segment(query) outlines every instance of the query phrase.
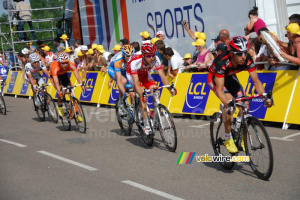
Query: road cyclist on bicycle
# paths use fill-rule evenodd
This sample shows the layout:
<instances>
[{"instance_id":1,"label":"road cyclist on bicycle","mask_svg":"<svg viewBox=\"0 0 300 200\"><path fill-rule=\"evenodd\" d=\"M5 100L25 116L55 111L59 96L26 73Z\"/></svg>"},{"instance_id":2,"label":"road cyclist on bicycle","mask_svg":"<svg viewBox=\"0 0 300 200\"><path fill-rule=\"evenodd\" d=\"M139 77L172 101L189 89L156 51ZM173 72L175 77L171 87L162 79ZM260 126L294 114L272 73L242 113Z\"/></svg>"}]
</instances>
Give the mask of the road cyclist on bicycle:
<instances>
[{"instance_id":1,"label":"road cyclist on bicycle","mask_svg":"<svg viewBox=\"0 0 300 200\"><path fill-rule=\"evenodd\" d=\"M231 134L231 115L233 114L234 106L234 98L238 98L246 95L245 94L244 91L235 74L244 71L248 71L251 78L258 93L261 94L265 92L262 84L258 77L252 57L247 53L249 49L249 43L244 37L238 36L232 38L228 46L230 50L220 55L214 60L212 65L209 67L208 84L211 90L213 90L218 98L220 99L224 106L224 110L223 112L226 116L223 117L224 121L225 131L225 146L229 153L237 153L238 151ZM272 107L272 101L266 97L262 97L263 100L266 107ZM241 141L241 146L245 152L244 142L245 141ZM236 118L237 123L241 121L240 115ZM239 115L242 113L240 110Z\"/></svg>"},{"instance_id":2,"label":"road cyclist on bicycle","mask_svg":"<svg viewBox=\"0 0 300 200\"><path fill-rule=\"evenodd\" d=\"M33 96L35 103L36 106L38 106L41 104L39 100L36 97L36 93L38 90L36 85L41 86L46 83L45 82L39 71L42 70L50 79L50 74L45 65L40 60L40 58L38 54L37 53L33 53L29 55L29 61L25 66L25 80L29 81L30 84L33 92Z\"/></svg>"},{"instance_id":3,"label":"road cyclist on bicycle","mask_svg":"<svg viewBox=\"0 0 300 200\"><path fill-rule=\"evenodd\" d=\"M61 53L58 57L57 61L52 62L50 69L50 73L51 77L53 80L54 86L58 92L58 100L57 104L58 104L57 108L59 116L62 117L64 116L64 111L62 107L62 99L64 96L65 91L61 89L64 87L72 86L67 72L71 70L74 74L78 83L82 85L82 79L81 79L74 63L70 62L70 58L68 54L64 53ZM82 118L79 114L76 119L78 122L82 122ZM82 86L82 89L85 90L85 86Z\"/></svg>"},{"instance_id":4,"label":"road cyclist on bicycle","mask_svg":"<svg viewBox=\"0 0 300 200\"><path fill-rule=\"evenodd\" d=\"M134 89L140 97L140 107L142 108L143 112L144 128L144 132L149 136L151 129L148 123L147 106L145 100L143 96L144 88L148 89L152 89L158 87L149 72L154 68L155 68L159 75L164 85L170 85L170 84L164 73L161 63L159 59L156 55L156 48L153 44L149 43L142 43L141 48L142 55L134 56L129 62L127 66L127 78L130 84L132 84ZM171 94L173 95L177 94L175 89L170 89Z\"/></svg>"},{"instance_id":5,"label":"road cyclist on bicycle","mask_svg":"<svg viewBox=\"0 0 300 200\"><path fill-rule=\"evenodd\" d=\"M124 95L126 86L127 87L132 87L127 83L126 72L126 67L128 62L131 58L135 51L133 46L131 45L123 45L122 50L112 57L111 62L108 68L108 73L111 79L117 82L117 85L119 89L119 96L121 99ZM118 106L120 114L123 115L126 113L122 101L118 101Z\"/></svg>"}]
</instances>

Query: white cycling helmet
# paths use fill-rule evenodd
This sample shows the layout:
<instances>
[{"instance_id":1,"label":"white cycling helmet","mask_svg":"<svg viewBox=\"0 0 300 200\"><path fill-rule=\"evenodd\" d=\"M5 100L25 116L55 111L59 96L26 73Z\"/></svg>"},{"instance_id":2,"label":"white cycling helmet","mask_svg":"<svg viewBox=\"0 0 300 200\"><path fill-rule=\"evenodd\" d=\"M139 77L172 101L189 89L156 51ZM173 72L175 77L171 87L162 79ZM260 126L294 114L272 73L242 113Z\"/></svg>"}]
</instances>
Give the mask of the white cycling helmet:
<instances>
[{"instance_id":1,"label":"white cycling helmet","mask_svg":"<svg viewBox=\"0 0 300 200\"><path fill-rule=\"evenodd\" d=\"M40 58L38 54L34 53L33 53L29 55L29 58L31 62L36 62L40 61Z\"/></svg>"},{"instance_id":2,"label":"white cycling helmet","mask_svg":"<svg viewBox=\"0 0 300 200\"><path fill-rule=\"evenodd\" d=\"M70 58L69 55L66 53L62 53L58 56L58 60L60 63L67 62L71 59Z\"/></svg>"}]
</instances>

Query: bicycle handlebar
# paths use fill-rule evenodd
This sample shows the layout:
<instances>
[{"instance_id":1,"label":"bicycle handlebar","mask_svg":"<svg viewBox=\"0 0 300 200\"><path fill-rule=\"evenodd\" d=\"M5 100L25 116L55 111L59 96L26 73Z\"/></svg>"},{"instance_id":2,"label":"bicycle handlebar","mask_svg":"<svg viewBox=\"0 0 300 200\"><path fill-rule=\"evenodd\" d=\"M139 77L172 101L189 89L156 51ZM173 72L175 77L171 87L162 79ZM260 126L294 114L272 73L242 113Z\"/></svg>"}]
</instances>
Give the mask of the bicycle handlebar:
<instances>
[{"instance_id":1,"label":"bicycle handlebar","mask_svg":"<svg viewBox=\"0 0 300 200\"><path fill-rule=\"evenodd\" d=\"M242 101L244 101L242 102L247 101L254 98L262 97L266 97L270 99L273 99L272 95L272 91L271 91L267 93L257 94L255 94L251 96L246 96L234 99L234 102Z\"/></svg>"},{"instance_id":2,"label":"bicycle handlebar","mask_svg":"<svg viewBox=\"0 0 300 200\"><path fill-rule=\"evenodd\" d=\"M37 87L38 89L42 89L48 86L51 86L53 84L51 83L47 84L43 84L42 86Z\"/></svg>"},{"instance_id":3,"label":"bicycle handlebar","mask_svg":"<svg viewBox=\"0 0 300 200\"><path fill-rule=\"evenodd\" d=\"M71 89L77 87L83 86L83 84L77 84L79 85L69 86L61 88L61 90Z\"/></svg>"}]
</instances>

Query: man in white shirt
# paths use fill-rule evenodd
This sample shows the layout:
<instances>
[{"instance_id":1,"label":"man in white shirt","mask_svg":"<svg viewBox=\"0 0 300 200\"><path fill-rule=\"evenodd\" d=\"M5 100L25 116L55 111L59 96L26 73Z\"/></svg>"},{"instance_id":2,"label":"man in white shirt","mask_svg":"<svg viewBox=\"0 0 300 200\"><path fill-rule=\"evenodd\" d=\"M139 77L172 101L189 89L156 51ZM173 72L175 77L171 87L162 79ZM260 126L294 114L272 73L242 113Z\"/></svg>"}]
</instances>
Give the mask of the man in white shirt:
<instances>
[{"instance_id":1,"label":"man in white shirt","mask_svg":"<svg viewBox=\"0 0 300 200\"><path fill-rule=\"evenodd\" d=\"M46 46L40 49L44 50L43 51L44 55L46 55L45 58L45 64L47 68L50 68L51 64L55 59L56 61L56 55L49 50L51 50L49 46Z\"/></svg>"},{"instance_id":2,"label":"man in white shirt","mask_svg":"<svg viewBox=\"0 0 300 200\"><path fill-rule=\"evenodd\" d=\"M174 52L172 48L169 47L165 49L164 54L166 58L168 61L168 73L169 77L173 79L178 73L180 67L183 66L184 60L183 62L183 58L179 55L179 56L174 54Z\"/></svg>"}]
</instances>

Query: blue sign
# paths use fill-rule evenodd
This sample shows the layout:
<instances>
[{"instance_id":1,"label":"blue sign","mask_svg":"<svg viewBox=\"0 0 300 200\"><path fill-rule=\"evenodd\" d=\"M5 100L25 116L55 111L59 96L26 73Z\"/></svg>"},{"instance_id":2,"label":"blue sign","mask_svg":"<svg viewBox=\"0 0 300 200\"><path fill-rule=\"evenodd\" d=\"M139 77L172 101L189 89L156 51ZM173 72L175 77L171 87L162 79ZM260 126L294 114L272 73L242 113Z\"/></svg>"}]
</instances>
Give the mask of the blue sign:
<instances>
[{"instance_id":1,"label":"blue sign","mask_svg":"<svg viewBox=\"0 0 300 200\"><path fill-rule=\"evenodd\" d=\"M29 81L25 80L22 85L20 93L22 95L26 95L29 85L30 84Z\"/></svg>"},{"instance_id":2,"label":"blue sign","mask_svg":"<svg viewBox=\"0 0 300 200\"><path fill-rule=\"evenodd\" d=\"M260 98L254 98L256 99L251 99L249 102L249 113L254 116L260 119L264 119L265 117L267 108L265 107L262 99ZM265 92L273 91L274 86L276 77L276 73L258 73L258 77L259 79L262 83L265 90ZM257 92L254 86L254 84L250 76L249 77L245 91L247 97L255 94L257 94Z\"/></svg>"},{"instance_id":3,"label":"blue sign","mask_svg":"<svg viewBox=\"0 0 300 200\"><path fill-rule=\"evenodd\" d=\"M8 85L7 93L12 93L13 91L16 80L17 80L18 72L12 72L12 75L10 81Z\"/></svg>"},{"instance_id":4,"label":"blue sign","mask_svg":"<svg viewBox=\"0 0 300 200\"><path fill-rule=\"evenodd\" d=\"M42 77L43 79L45 84L49 83L48 82L48 76L44 73L43 72Z\"/></svg>"},{"instance_id":5,"label":"blue sign","mask_svg":"<svg viewBox=\"0 0 300 200\"><path fill-rule=\"evenodd\" d=\"M115 104L117 99L119 96L119 89L117 85L117 82L115 81L113 81L111 92L110 97L108 103L111 104Z\"/></svg>"},{"instance_id":6,"label":"blue sign","mask_svg":"<svg viewBox=\"0 0 300 200\"><path fill-rule=\"evenodd\" d=\"M67 72L68 74L69 79L70 79L72 72ZM58 98L58 92L56 92L55 98Z\"/></svg>"},{"instance_id":7,"label":"blue sign","mask_svg":"<svg viewBox=\"0 0 300 200\"><path fill-rule=\"evenodd\" d=\"M189 85L185 100L185 103L182 112L187 113L192 113L203 114L205 109L209 94L210 90L210 89L207 83L207 78L208 74L193 74Z\"/></svg>"},{"instance_id":8,"label":"blue sign","mask_svg":"<svg viewBox=\"0 0 300 200\"><path fill-rule=\"evenodd\" d=\"M7 66L0 66L0 74L4 81L6 80L8 73L9 70Z\"/></svg>"},{"instance_id":9,"label":"blue sign","mask_svg":"<svg viewBox=\"0 0 300 200\"><path fill-rule=\"evenodd\" d=\"M151 75L155 82L157 87L163 86L163 82L162 82L160 77L159 74L151 74ZM150 96L149 95L147 103L149 108L149 109L153 109L153 98L154 97ZM162 91L162 89L160 89L159 92L159 98L160 98Z\"/></svg>"},{"instance_id":10,"label":"blue sign","mask_svg":"<svg viewBox=\"0 0 300 200\"><path fill-rule=\"evenodd\" d=\"M91 101L91 100L93 93L95 85L97 78L98 73L93 72L89 72L88 74L87 72L86 79L86 88L87 88L85 92L83 90L81 93L80 100L83 101Z\"/></svg>"}]
</instances>

